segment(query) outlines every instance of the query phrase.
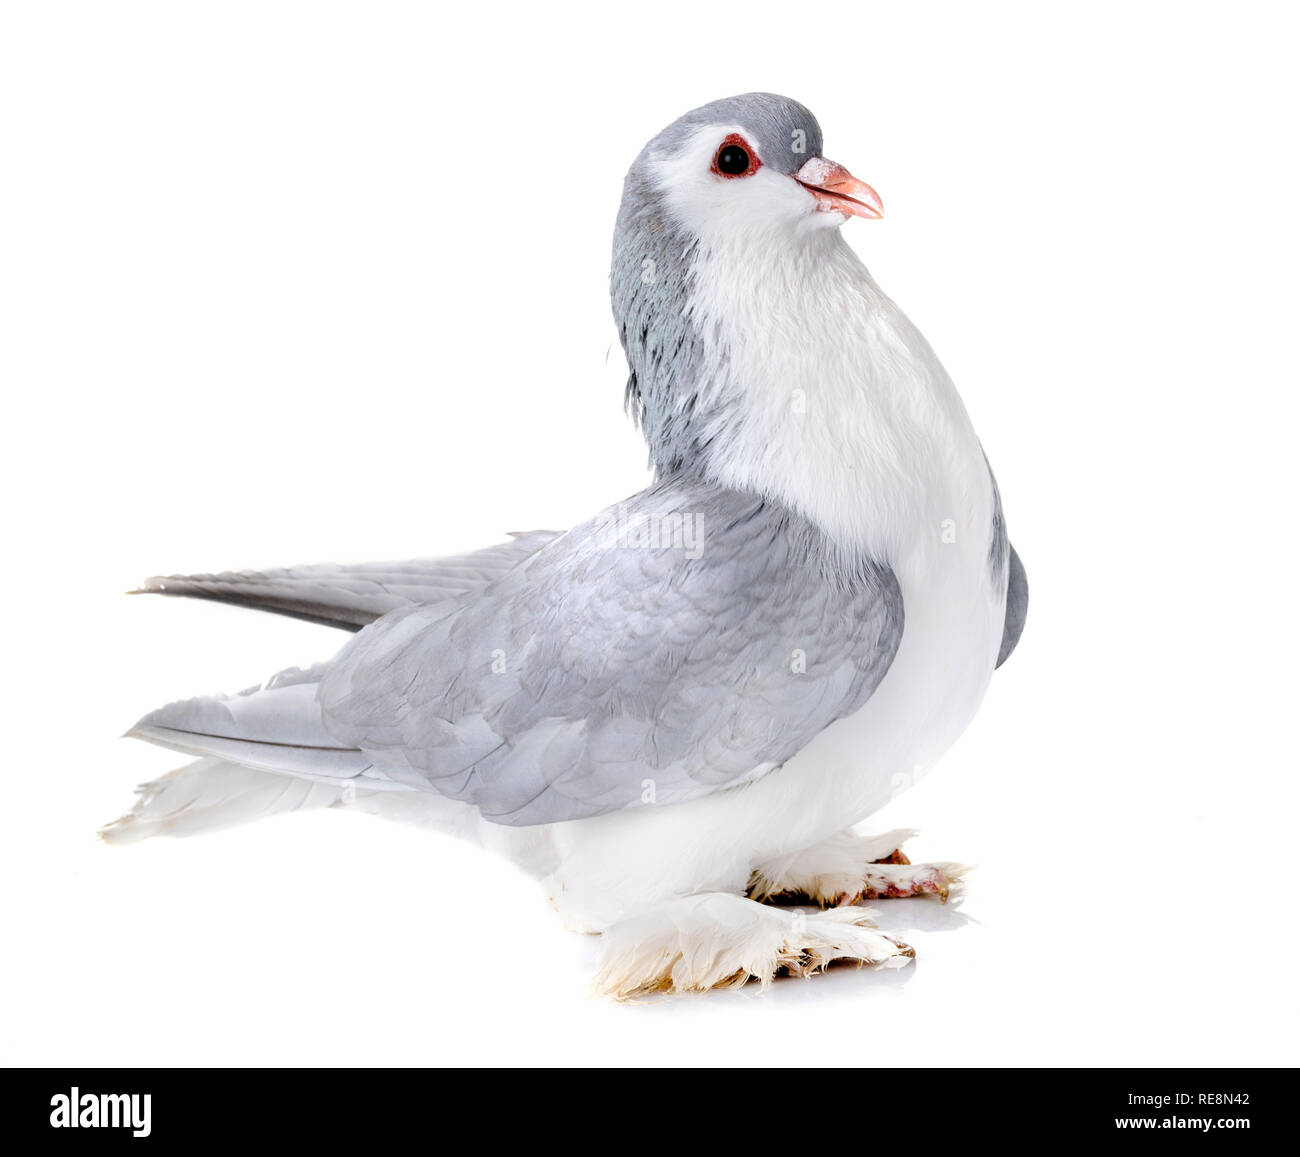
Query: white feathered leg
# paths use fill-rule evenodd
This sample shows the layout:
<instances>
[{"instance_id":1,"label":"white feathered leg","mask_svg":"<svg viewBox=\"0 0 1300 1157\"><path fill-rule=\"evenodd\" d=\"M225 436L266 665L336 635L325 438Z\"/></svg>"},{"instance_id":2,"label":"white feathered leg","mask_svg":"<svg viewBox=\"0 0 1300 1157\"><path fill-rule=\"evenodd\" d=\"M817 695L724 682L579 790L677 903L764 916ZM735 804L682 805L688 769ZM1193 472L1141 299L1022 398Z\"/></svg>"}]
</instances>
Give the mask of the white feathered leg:
<instances>
[{"instance_id":1,"label":"white feathered leg","mask_svg":"<svg viewBox=\"0 0 1300 1157\"><path fill-rule=\"evenodd\" d=\"M765 986L780 972L809 976L836 960L851 960L876 967L903 967L914 957L914 950L874 929L869 911L850 907L813 914L767 907L736 894L715 892L681 898L615 924L602 935L601 965L592 986L597 994L624 999L658 992L699 990L736 986L755 978Z\"/></svg>"},{"instance_id":2,"label":"white feathered leg","mask_svg":"<svg viewBox=\"0 0 1300 1157\"><path fill-rule=\"evenodd\" d=\"M877 836L863 836L846 831L802 851L761 864L752 872L747 895L758 901L805 898L825 908L851 904L867 899L934 895L943 902L969 869L956 863L911 864L899 849L916 832L909 829L900 829Z\"/></svg>"}]
</instances>

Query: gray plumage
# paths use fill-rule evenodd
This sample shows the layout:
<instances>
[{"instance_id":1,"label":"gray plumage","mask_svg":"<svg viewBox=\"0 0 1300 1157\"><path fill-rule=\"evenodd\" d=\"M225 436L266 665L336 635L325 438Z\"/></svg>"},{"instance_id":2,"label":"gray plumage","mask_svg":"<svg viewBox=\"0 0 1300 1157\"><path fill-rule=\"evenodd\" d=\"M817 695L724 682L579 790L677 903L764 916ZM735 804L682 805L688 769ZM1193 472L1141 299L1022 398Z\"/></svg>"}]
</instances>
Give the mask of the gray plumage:
<instances>
[{"instance_id":1,"label":"gray plumage","mask_svg":"<svg viewBox=\"0 0 1300 1157\"><path fill-rule=\"evenodd\" d=\"M822 532L782 508L690 478L676 478L651 488L551 544L470 600L395 612L358 635L326 670L319 690L325 725L332 734L363 751L392 778L476 804L487 818L508 824L536 824L599 814L639 803L650 778L657 804L693 798L743 780L758 768L782 763L828 724L861 706L888 669L904 626L901 598L891 572L868 561L847 567ZM699 514L706 536L698 559L679 549L640 548L601 541L611 517L631 523L667 512Z\"/></svg>"},{"instance_id":2,"label":"gray plumage","mask_svg":"<svg viewBox=\"0 0 1300 1157\"><path fill-rule=\"evenodd\" d=\"M1028 592L1027 577L1021 560L1009 541L998 485L990 467L989 473L993 494L994 509L988 559L989 567L995 586L1005 583L1006 597L1003 634L995 667L1000 667L1015 649L1023 629L1027 614Z\"/></svg>"},{"instance_id":3,"label":"gray plumage","mask_svg":"<svg viewBox=\"0 0 1300 1157\"><path fill-rule=\"evenodd\" d=\"M1008 585L1003 636L996 664L999 668L1015 649L1024 627L1027 615L1028 593L1027 577L1019 556L1013 547L1009 547Z\"/></svg>"},{"instance_id":4,"label":"gray plumage","mask_svg":"<svg viewBox=\"0 0 1300 1157\"><path fill-rule=\"evenodd\" d=\"M168 705L143 718L130 733L184 751L312 777L432 790L476 804L488 819L511 825L556 822L609 812L641 802L650 778L656 804L690 799L741 781L758 769L780 764L832 722L863 704L887 671L902 634L904 608L891 572L868 561L846 562L822 532L781 507L687 477L659 484L549 543L499 579L458 599L396 610L362 631L333 661L304 671L293 670L239 696L192 699ZM662 515L697 515L702 535L697 558L683 544L635 545L636 528L671 525Z\"/></svg>"},{"instance_id":5,"label":"gray plumage","mask_svg":"<svg viewBox=\"0 0 1300 1157\"><path fill-rule=\"evenodd\" d=\"M206 696L177 701L149 713L135 724L128 735L191 754L211 756L262 769L323 780L346 780L368 773L371 762L353 747L339 741L324 728L317 699L317 685L327 665L321 664L306 669L290 668L263 685L252 687L235 695Z\"/></svg>"},{"instance_id":6,"label":"gray plumage","mask_svg":"<svg viewBox=\"0 0 1300 1157\"><path fill-rule=\"evenodd\" d=\"M465 554L432 559L350 565L324 564L269 570L149 577L138 592L220 601L354 631L389 612L403 607L445 601L479 590L559 535L559 531L536 531L514 535L510 541Z\"/></svg>"}]
</instances>

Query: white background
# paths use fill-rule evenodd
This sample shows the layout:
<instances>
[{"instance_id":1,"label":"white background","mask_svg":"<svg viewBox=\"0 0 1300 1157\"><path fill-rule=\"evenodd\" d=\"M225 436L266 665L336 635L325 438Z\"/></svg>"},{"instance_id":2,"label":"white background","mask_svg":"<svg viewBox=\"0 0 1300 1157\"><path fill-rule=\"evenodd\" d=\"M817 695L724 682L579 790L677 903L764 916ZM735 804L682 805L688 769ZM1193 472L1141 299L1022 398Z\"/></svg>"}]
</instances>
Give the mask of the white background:
<instances>
[{"instance_id":1,"label":"white background","mask_svg":"<svg viewBox=\"0 0 1300 1157\"><path fill-rule=\"evenodd\" d=\"M8 1064L404 1064L531 1063L1244 1064L1295 1063L1295 484L1297 271L1294 22L1282 4L704 4L679 5L7 4L0 20L5 541L2 1054ZM94 834L176 756L115 737L145 711L178 696L244 687L285 666L328 657L345 635L222 606L121 596L146 574L435 554L489 544L507 530L569 525L644 484L644 449L621 411L622 372L605 290L608 248L623 172L646 139L698 103L755 88L793 95L820 116L828 153L881 191L888 216L845 226L878 280L926 332L960 387L995 468L1033 593L1027 633L961 744L881 821L921 827L916 853L982 865L960 908L898 901L881 918L916 943L917 967L894 975L842 969L817 979L625 1008L585 996L595 944L562 930L538 891L509 867L449 840L356 814L300 814L202 838L106 848Z\"/></svg>"}]
</instances>

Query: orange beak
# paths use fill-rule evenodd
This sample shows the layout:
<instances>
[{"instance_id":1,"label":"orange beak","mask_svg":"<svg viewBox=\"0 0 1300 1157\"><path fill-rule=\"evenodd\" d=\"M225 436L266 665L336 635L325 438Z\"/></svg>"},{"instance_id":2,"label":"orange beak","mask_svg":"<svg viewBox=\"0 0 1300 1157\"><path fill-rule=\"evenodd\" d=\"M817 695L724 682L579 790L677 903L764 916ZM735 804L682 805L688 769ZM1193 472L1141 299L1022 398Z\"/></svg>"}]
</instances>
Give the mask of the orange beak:
<instances>
[{"instance_id":1,"label":"orange beak","mask_svg":"<svg viewBox=\"0 0 1300 1157\"><path fill-rule=\"evenodd\" d=\"M870 186L856 178L844 167L821 157L814 157L805 163L794 176L795 180L810 192L817 201L817 210L872 219L883 218L883 204L880 197Z\"/></svg>"}]
</instances>

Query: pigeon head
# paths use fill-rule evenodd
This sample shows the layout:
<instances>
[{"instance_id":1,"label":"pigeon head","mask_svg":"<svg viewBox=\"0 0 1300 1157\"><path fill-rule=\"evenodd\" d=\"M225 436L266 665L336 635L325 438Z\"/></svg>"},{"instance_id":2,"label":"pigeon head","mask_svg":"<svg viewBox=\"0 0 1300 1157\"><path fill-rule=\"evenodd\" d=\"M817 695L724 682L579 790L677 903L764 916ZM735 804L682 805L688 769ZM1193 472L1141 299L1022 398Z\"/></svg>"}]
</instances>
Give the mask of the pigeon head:
<instances>
[{"instance_id":1,"label":"pigeon head","mask_svg":"<svg viewBox=\"0 0 1300 1157\"><path fill-rule=\"evenodd\" d=\"M676 471L689 463L725 424L725 411L737 402L718 389L726 353L710 340L707 311L695 300L702 285L716 282L717 269L748 270L751 281L787 275L768 264L773 258L815 262L849 217L880 218L884 211L876 191L822 155L822 131L811 112L796 101L775 94L752 93L711 102L678 118L643 147L627 175L615 233L611 285L614 312L629 365L628 403L650 446L652 463L662 471Z\"/></svg>"},{"instance_id":2,"label":"pigeon head","mask_svg":"<svg viewBox=\"0 0 1300 1157\"><path fill-rule=\"evenodd\" d=\"M794 233L840 225L851 216L878 218L884 211L877 193L839 165L822 157L822 133L814 116L798 102L771 94L755 93L714 101L679 118L646 145L629 174L631 193L658 191L680 223L700 235L709 237L756 230L784 229Z\"/></svg>"}]
</instances>

